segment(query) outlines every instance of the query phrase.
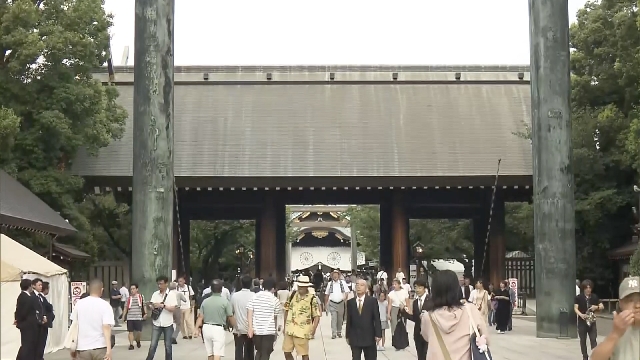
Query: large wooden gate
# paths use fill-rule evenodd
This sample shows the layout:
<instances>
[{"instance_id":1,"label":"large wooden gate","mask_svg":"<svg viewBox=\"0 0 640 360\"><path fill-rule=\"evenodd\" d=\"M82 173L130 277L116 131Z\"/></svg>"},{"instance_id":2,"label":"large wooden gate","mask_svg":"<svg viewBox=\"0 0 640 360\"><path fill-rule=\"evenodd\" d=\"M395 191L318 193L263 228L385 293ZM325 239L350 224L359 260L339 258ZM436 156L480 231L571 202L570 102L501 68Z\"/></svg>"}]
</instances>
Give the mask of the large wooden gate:
<instances>
[{"instance_id":1,"label":"large wooden gate","mask_svg":"<svg viewBox=\"0 0 640 360\"><path fill-rule=\"evenodd\" d=\"M90 267L87 281L95 278L102 280L104 287L102 298L109 298L109 289L110 291L112 281L117 281L120 287L124 284L130 285L130 271L128 262L120 261L103 261L95 264Z\"/></svg>"},{"instance_id":2,"label":"large wooden gate","mask_svg":"<svg viewBox=\"0 0 640 360\"><path fill-rule=\"evenodd\" d=\"M525 253L519 251L515 251L507 254L505 264L505 272L506 278L518 278L518 292L521 294L525 294L529 298L535 298L535 263L534 258Z\"/></svg>"}]
</instances>

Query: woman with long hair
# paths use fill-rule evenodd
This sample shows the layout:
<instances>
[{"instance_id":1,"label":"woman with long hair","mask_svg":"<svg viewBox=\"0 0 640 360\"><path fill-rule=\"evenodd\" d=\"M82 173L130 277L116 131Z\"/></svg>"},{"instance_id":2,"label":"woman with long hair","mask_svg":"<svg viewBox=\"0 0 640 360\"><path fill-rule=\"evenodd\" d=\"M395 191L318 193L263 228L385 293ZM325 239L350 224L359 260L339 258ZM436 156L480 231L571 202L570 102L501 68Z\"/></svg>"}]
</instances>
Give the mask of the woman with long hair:
<instances>
[{"instance_id":1,"label":"woman with long hair","mask_svg":"<svg viewBox=\"0 0 640 360\"><path fill-rule=\"evenodd\" d=\"M429 344L427 352L427 360L441 360L450 357L451 360L471 360L472 354L470 344L472 334L471 329L476 328L481 336L475 340L479 347L487 345L487 335L486 316L484 319L474 304L467 303L463 304L460 300L460 289L458 277L453 271L444 270L436 273L433 277L431 284L431 296L429 302L429 311L421 315L421 334Z\"/></svg>"},{"instance_id":2,"label":"woman with long hair","mask_svg":"<svg viewBox=\"0 0 640 360\"><path fill-rule=\"evenodd\" d=\"M508 284L506 280L500 281L500 288L493 293L495 294L494 299L497 300L497 307L495 315L496 323L496 328L499 334L504 334L507 330L511 308L511 304L508 289Z\"/></svg>"},{"instance_id":3,"label":"woman with long hair","mask_svg":"<svg viewBox=\"0 0 640 360\"><path fill-rule=\"evenodd\" d=\"M483 280L479 279L476 283L475 288L477 288L473 291L471 296L473 304L475 305L483 317L484 320L488 322L488 315L491 307L489 293L485 289Z\"/></svg>"}]
</instances>

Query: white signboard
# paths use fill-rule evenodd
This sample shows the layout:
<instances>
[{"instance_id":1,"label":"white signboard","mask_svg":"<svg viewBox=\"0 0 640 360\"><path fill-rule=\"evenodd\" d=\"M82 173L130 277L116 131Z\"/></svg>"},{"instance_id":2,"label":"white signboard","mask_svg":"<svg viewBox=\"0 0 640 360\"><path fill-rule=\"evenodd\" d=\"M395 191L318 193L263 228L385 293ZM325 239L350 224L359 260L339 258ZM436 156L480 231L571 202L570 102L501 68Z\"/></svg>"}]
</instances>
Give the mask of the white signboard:
<instances>
[{"instance_id":1,"label":"white signboard","mask_svg":"<svg viewBox=\"0 0 640 360\"><path fill-rule=\"evenodd\" d=\"M516 278L510 278L508 279L509 287L514 291L515 295L516 303L514 306L514 309L517 305L518 287L518 279Z\"/></svg>"},{"instance_id":2,"label":"white signboard","mask_svg":"<svg viewBox=\"0 0 640 360\"><path fill-rule=\"evenodd\" d=\"M71 312L75 306L76 302L80 299L81 295L85 293L87 290L87 286L86 282L71 282L70 286L71 290L71 299L72 301L71 306Z\"/></svg>"}]
</instances>

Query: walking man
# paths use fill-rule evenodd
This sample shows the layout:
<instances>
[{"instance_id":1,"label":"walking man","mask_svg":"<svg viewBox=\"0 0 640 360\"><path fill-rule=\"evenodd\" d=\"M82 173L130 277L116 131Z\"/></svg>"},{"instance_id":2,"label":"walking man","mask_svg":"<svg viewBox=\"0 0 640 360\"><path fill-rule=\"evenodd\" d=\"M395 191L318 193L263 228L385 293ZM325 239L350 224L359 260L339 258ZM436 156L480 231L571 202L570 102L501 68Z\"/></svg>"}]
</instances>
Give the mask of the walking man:
<instances>
[{"instance_id":1,"label":"walking man","mask_svg":"<svg viewBox=\"0 0 640 360\"><path fill-rule=\"evenodd\" d=\"M576 296L575 299L574 310L578 317L578 333L580 341L580 346L583 359L588 359L589 355L586 342L588 335L590 342L591 351L597 346L597 330L596 317L592 315L597 311L604 309L604 307L598 296L592 292L593 284L590 280L584 280L582 283L582 293Z\"/></svg>"},{"instance_id":2,"label":"walking man","mask_svg":"<svg viewBox=\"0 0 640 360\"><path fill-rule=\"evenodd\" d=\"M134 350L133 342L135 340L137 348L141 347L141 340L142 322L146 317L144 306L144 296L138 292L138 284L132 284L130 288L130 294L128 297L124 307L123 320L126 321L129 341L129 350Z\"/></svg>"},{"instance_id":3,"label":"walking man","mask_svg":"<svg viewBox=\"0 0 640 360\"><path fill-rule=\"evenodd\" d=\"M365 360L375 360L377 357L377 351L376 344L382 337L382 332L378 302L375 298L366 295L367 287L366 281L359 279L356 283L356 297L349 300L347 304L346 327L345 337L351 348L352 354L352 360L360 360L363 353Z\"/></svg>"},{"instance_id":4,"label":"walking man","mask_svg":"<svg viewBox=\"0 0 640 360\"><path fill-rule=\"evenodd\" d=\"M281 305L279 301L275 296L275 280L268 278L263 281L262 286L263 290L256 294L254 298L247 306L248 332L248 336L253 339L255 345L256 355L256 360L268 360L273 350L273 346L276 339L277 329L276 330L277 318L281 312Z\"/></svg>"},{"instance_id":5,"label":"walking man","mask_svg":"<svg viewBox=\"0 0 640 360\"><path fill-rule=\"evenodd\" d=\"M219 280L214 280L211 287L211 296L204 300L200 308L196 325L195 336L199 336L199 331L202 327L202 336L208 358L218 360L224 355L225 347L225 339L226 333L225 328L228 323L230 327L235 328L236 324L230 302L222 295L223 282Z\"/></svg>"},{"instance_id":6,"label":"walking man","mask_svg":"<svg viewBox=\"0 0 640 360\"><path fill-rule=\"evenodd\" d=\"M235 360L254 360L254 348L253 339L248 337L248 329L247 308L249 304L254 298L255 294L250 289L252 285L252 278L248 275L243 275L240 280L242 288L241 290L234 293L231 297L231 304L234 317L236 321L236 326L234 332L235 354Z\"/></svg>"},{"instance_id":7,"label":"walking man","mask_svg":"<svg viewBox=\"0 0 640 360\"><path fill-rule=\"evenodd\" d=\"M345 314L345 302L347 298L349 290L347 283L343 280L340 279L340 271L334 270L331 275L332 280L326 288L325 293L325 307L331 316L332 339L338 337L342 337L342 330Z\"/></svg>"},{"instance_id":8,"label":"walking man","mask_svg":"<svg viewBox=\"0 0 640 360\"><path fill-rule=\"evenodd\" d=\"M286 360L294 360L293 351L295 350L297 355L302 357L302 360L309 360L309 341L315 334L320 318L319 308L315 297L308 291L311 284L308 276L299 276L297 279L297 290L292 292L284 306L284 314L285 322L283 343L282 348Z\"/></svg>"},{"instance_id":9,"label":"walking man","mask_svg":"<svg viewBox=\"0 0 640 360\"><path fill-rule=\"evenodd\" d=\"M172 337L172 344L175 345L177 344L177 338L181 331L182 326L180 326L184 323L182 315L181 309L177 310L173 312L174 330ZM181 304L187 301L184 294L178 291L176 291L177 287L177 283L173 282L169 285L169 289L174 296L175 294L177 304Z\"/></svg>"},{"instance_id":10,"label":"walking man","mask_svg":"<svg viewBox=\"0 0 640 360\"><path fill-rule=\"evenodd\" d=\"M122 313L121 305L122 295L119 290L117 281L112 281L111 285L112 285L110 292L110 304L112 308L115 323L115 327L120 327L119 320Z\"/></svg>"},{"instance_id":11,"label":"walking man","mask_svg":"<svg viewBox=\"0 0 640 360\"><path fill-rule=\"evenodd\" d=\"M168 288L169 284L169 280L167 276L161 275L156 278L157 285L159 290L155 291L151 297L151 301L153 310L151 315L153 320L153 325L151 337L151 342L146 360L153 360L156 352L161 334L164 336L165 354L165 360L172 360L172 337L174 330L173 312L178 310L178 305L175 297Z\"/></svg>"},{"instance_id":12,"label":"walking man","mask_svg":"<svg viewBox=\"0 0 640 360\"><path fill-rule=\"evenodd\" d=\"M177 290L184 296L183 300L179 303L181 315L181 319L178 325L183 336L183 339L192 339L194 331L194 316L193 312L194 302L194 296L195 294L191 286L187 284L184 276L180 276L178 280Z\"/></svg>"},{"instance_id":13,"label":"walking man","mask_svg":"<svg viewBox=\"0 0 640 360\"><path fill-rule=\"evenodd\" d=\"M78 323L77 350L71 353L71 358L79 360L111 360L111 355L112 344L111 327L115 324L112 307L101 298L103 291L103 285L102 281L96 279L89 282L89 296L78 300L71 315L71 320Z\"/></svg>"}]
</instances>

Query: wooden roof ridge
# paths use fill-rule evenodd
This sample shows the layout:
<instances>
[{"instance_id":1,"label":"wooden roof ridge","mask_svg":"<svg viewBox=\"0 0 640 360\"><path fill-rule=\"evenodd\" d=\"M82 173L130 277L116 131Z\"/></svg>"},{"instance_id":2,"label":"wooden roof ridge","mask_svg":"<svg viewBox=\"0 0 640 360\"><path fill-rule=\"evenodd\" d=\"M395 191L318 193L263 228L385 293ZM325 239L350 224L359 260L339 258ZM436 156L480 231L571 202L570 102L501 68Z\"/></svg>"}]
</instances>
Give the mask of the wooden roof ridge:
<instances>
[{"instance_id":1,"label":"wooden roof ridge","mask_svg":"<svg viewBox=\"0 0 640 360\"><path fill-rule=\"evenodd\" d=\"M12 228L25 229L31 231L55 235L65 236L77 233L77 230L70 224L57 212L18 181L2 170L0 170L0 209L0 224Z\"/></svg>"}]
</instances>

